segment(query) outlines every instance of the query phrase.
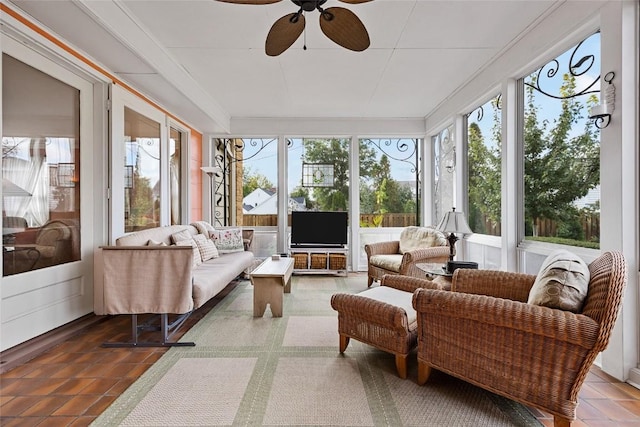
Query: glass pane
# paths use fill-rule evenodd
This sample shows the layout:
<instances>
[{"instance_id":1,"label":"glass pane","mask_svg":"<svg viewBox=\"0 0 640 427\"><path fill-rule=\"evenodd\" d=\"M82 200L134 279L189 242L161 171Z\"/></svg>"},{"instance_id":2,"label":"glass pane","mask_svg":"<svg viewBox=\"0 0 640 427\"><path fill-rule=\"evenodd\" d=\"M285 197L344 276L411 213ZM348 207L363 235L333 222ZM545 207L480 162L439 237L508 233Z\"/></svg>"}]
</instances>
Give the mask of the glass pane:
<instances>
[{"instance_id":1,"label":"glass pane","mask_svg":"<svg viewBox=\"0 0 640 427\"><path fill-rule=\"evenodd\" d=\"M434 154L434 181L435 185L434 196L434 226L438 224L445 212L449 211L454 207L455 163L455 144L453 136L453 125L451 125L432 138Z\"/></svg>"},{"instance_id":2,"label":"glass pane","mask_svg":"<svg viewBox=\"0 0 640 427\"><path fill-rule=\"evenodd\" d=\"M600 75L600 36L597 32L524 79L524 141L525 231L526 239L595 248L599 248L600 194L600 131L588 117L588 110L599 103Z\"/></svg>"},{"instance_id":3,"label":"glass pane","mask_svg":"<svg viewBox=\"0 0 640 427\"><path fill-rule=\"evenodd\" d=\"M470 228L475 233L499 236L501 231L501 119L500 96L497 96L467 115L468 154L469 210L468 215Z\"/></svg>"},{"instance_id":4,"label":"glass pane","mask_svg":"<svg viewBox=\"0 0 640 427\"><path fill-rule=\"evenodd\" d=\"M182 173L181 165L182 160L181 153L183 152L181 144L181 132L174 128L170 128L169 151L169 168L170 174L169 178L170 186L170 199L171 225L181 224L182 215L181 204L181 195Z\"/></svg>"},{"instance_id":5,"label":"glass pane","mask_svg":"<svg viewBox=\"0 0 640 427\"><path fill-rule=\"evenodd\" d=\"M125 106L125 183L124 187L125 197L125 233L160 226L160 124L145 116Z\"/></svg>"},{"instance_id":6,"label":"glass pane","mask_svg":"<svg viewBox=\"0 0 640 427\"><path fill-rule=\"evenodd\" d=\"M289 214L293 211L315 210L320 211L348 211L349 173L349 139L341 139L337 138L323 139L308 138L302 139L298 138L288 140L288 147L289 209ZM290 214L288 223L290 226Z\"/></svg>"},{"instance_id":7,"label":"glass pane","mask_svg":"<svg viewBox=\"0 0 640 427\"><path fill-rule=\"evenodd\" d=\"M3 276L11 275L70 262L80 260L80 196L79 91L3 53L2 75L3 81L2 117L3 121L2 159L3 194L2 201L3 253Z\"/></svg>"},{"instance_id":8,"label":"glass pane","mask_svg":"<svg viewBox=\"0 0 640 427\"><path fill-rule=\"evenodd\" d=\"M360 180L360 227L404 227L418 224L419 188L418 146L421 140L415 139L361 139L359 144Z\"/></svg>"}]
</instances>

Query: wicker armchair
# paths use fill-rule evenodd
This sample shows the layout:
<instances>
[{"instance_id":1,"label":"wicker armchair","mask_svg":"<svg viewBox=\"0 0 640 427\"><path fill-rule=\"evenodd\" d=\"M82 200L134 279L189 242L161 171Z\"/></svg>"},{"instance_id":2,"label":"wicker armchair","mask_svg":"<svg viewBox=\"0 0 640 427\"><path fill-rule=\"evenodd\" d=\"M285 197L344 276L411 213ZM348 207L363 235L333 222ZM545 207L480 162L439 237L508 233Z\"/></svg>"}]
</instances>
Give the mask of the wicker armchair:
<instances>
[{"instance_id":1,"label":"wicker armchair","mask_svg":"<svg viewBox=\"0 0 640 427\"><path fill-rule=\"evenodd\" d=\"M368 288L375 281L380 280L384 274L409 276L420 278L425 278L425 272L419 269L415 264L422 263L444 263L449 260L449 248L443 234L431 227L407 227L401 233L400 240L374 243L365 245L368 265ZM415 247L420 239L424 239L426 244L422 247ZM404 250L405 246L410 250ZM415 239L416 234L420 237Z\"/></svg>"},{"instance_id":2,"label":"wicker armchair","mask_svg":"<svg viewBox=\"0 0 640 427\"><path fill-rule=\"evenodd\" d=\"M621 253L607 251L589 265L590 275L588 294L580 314L525 303L535 279L534 275L482 270L457 270L453 277L452 292L435 290L421 289L414 292L413 305L418 315L418 384L424 384L434 368L521 403L539 408L554 415L554 426L570 426L575 417L579 391L597 354L606 348L619 310L626 280L626 264Z\"/></svg>"}]
</instances>

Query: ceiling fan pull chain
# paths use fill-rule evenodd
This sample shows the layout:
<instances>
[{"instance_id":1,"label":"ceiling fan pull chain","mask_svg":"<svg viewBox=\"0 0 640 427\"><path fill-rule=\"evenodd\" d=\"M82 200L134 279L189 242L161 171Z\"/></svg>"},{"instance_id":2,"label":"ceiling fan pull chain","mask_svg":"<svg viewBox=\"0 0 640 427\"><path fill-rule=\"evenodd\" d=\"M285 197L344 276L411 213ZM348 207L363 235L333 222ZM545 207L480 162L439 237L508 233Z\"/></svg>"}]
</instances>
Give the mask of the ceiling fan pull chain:
<instances>
[{"instance_id":1,"label":"ceiling fan pull chain","mask_svg":"<svg viewBox=\"0 0 640 427\"><path fill-rule=\"evenodd\" d=\"M303 32L304 30L304 36L303 34L304 39L303 44L303 50L307 51L306 40L306 25L304 29Z\"/></svg>"}]
</instances>

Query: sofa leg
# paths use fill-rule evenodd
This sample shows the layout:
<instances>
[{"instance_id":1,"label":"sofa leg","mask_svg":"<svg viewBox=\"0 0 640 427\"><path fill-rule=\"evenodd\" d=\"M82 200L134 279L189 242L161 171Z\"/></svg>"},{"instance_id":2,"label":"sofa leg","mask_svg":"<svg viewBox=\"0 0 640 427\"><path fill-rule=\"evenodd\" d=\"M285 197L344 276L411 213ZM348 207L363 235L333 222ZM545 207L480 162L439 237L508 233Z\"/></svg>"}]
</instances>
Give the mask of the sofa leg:
<instances>
[{"instance_id":1,"label":"sofa leg","mask_svg":"<svg viewBox=\"0 0 640 427\"><path fill-rule=\"evenodd\" d=\"M104 342L101 346L105 348L136 347L172 347L195 346L195 342L186 342L168 341L171 337L187 319L191 312L179 315L174 321L169 322L169 318L167 313L160 314L160 325L154 324L151 320L142 324L138 324L138 314L131 314L131 328L132 340L128 342ZM161 331L161 341L139 341L139 334L144 331Z\"/></svg>"},{"instance_id":2,"label":"sofa leg","mask_svg":"<svg viewBox=\"0 0 640 427\"><path fill-rule=\"evenodd\" d=\"M572 421L566 418L562 417L556 415L555 417L554 415L554 427L570 427L572 423Z\"/></svg>"},{"instance_id":3,"label":"sofa leg","mask_svg":"<svg viewBox=\"0 0 640 427\"><path fill-rule=\"evenodd\" d=\"M401 379L406 379L407 377L407 359L408 355L404 355L396 354L395 357L395 362L398 375Z\"/></svg>"},{"instance_id":4,"label":"sofa leg","mask_svg":"<svg viewBox=\"0 0 640 427\"><path fill-rule=\"evenodd\" d=\"M350 338L347 336L340 334L340 353L344 353L350 341Z\"/></svg>"},{"instance_id":5,"label":"sofa leg","mask_svg":"<svg viewBox=\"0 0 640 427\"><path fill-rule=\"evenodd\" d=\"M431 373L431 369L432 369L428 364L419 360L418 361L418 379L417 381L418 385L424 385L427 381Z\"/></svg>"}]
</instances>

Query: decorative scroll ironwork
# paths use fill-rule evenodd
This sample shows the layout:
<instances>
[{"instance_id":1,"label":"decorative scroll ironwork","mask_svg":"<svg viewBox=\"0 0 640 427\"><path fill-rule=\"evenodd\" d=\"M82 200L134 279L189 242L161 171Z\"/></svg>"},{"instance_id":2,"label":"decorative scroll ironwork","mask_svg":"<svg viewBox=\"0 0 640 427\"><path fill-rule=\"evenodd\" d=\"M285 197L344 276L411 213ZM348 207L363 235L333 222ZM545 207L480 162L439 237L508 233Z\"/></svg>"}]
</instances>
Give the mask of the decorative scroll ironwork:
<instances>
[{"instance_id":1,"label":"decorative scroll ironwork","mask_svg":"<svg viewBox=\"0 0 640 427\"><path fill-rule=\"evenodd\" d=\"M416 218L416 224L420 224L420 195L421 183L419 169L419 163L420 159L418 153L418 149L419 139L367 139L361 140L365 143L371 144L377 148L388 157L393 160L408 164L411 168L411 172L415 175ZM396 153L391 153L390 150L395 144Z\"/></svg>"},{"instance_id":2,"label":"decorative scroll ironwork","mask_svg":"<svg viewBox=\"0 0 640 427\"><path fill-rule=\"evenodd\" d=\"M560 100L569 99L584 95L595 93L600 93L600 89L593 89L600 80L600 74L583 89L575 93L564 95L559 94L557 95L551 93L542 87L545 82L554 78L560 69L560 63L557 59L553 59L539 69L534 80L535 84L524 82L525 85L549 97ZM591 70L595 63L595 54L586 54L581 57L578 52L585 41L589 39L589 37L582 41L575 47L571 53L568 64L568 71L572 77L577 77L582 76Z\"/></svg>"},{"instance_id":3,"label":"decorative scroll ironwork","mask_svg":"<svg viewBox=\"0 0 640 427\"><path fill-rule=\"evenodd\" d=\"M273 142L277 140L276 138L267 139L253 138L248 139L242 138L219 138L215 140L215 153L214 157L215 165L220 168L221 172L216 175L215 184L215 195L214 206L223 208L222 212L216 209L214 211L214 215L216 222L224 226L228 225L229 207L228 181L230 176L231 168L234 163L247 161L254 158ZM255 148L255 152L249 156L245 156L245 151L250 147Z\"/></svg>"}]
</instances>

